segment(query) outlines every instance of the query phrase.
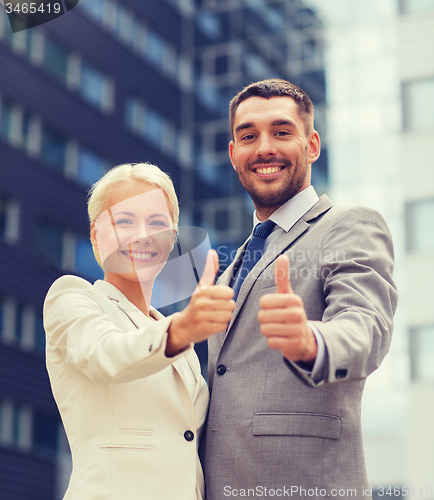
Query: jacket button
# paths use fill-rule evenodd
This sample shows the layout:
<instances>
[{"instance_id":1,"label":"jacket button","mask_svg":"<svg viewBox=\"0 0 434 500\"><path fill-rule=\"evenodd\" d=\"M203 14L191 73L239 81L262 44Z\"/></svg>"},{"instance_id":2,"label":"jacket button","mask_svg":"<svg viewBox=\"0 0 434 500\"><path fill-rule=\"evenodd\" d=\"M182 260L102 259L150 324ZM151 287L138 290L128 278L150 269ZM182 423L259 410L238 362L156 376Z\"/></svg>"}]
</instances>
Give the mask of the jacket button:
<instances>
[{"instance_id":1,"label":"jacket button","mask_svg":"<svg viewBox=\"0 0 434 500\"><path fill-rule=\"evenodd\" d=\"M188 430L184 433L184 437L188 442L189 440L189 442L194 440L194 433L192 431Z\"/></svg>"},{"instance_id":2,"label":"jacket button","mask_svg":"<svg viewBox=\"0 0 434 500\"><path fill-rule=\"evenodd\" d=\"M338 379L342 379L347 377L347 369L337 369L335 373L335 377Z\"/></svg>"},{"instance_id":3,"label":"jacket button","mask_svg":"<svg viewBox=\"0 0 434 500\"><path fill-rule=\"evenodd\" d=\"M223 375L226 371L227 369L225 365L222 364L217 367L217 374L219 375Z\"/></svg>"}]
</instances>

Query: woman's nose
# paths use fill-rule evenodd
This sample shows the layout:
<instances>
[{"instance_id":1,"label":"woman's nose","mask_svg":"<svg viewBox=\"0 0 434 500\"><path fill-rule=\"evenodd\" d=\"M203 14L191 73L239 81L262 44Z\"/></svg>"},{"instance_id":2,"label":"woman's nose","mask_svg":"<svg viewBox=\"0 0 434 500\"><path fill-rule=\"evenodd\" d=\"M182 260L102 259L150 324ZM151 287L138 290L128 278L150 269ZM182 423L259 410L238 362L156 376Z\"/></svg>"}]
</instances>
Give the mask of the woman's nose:
<instances>
[{"instance_id":1,"label":"woman's nose","mask_svg":"<svg viewBox=\"0 0 434 500\"><path fill-rule=\"evenodd\" d=\"M146 225L147 224L141 224L137 226L137 230L135 232L133 236L133 240L135 241L148 242L151 240L151 235L149 229Z\"/></svg>"}]
</instances>

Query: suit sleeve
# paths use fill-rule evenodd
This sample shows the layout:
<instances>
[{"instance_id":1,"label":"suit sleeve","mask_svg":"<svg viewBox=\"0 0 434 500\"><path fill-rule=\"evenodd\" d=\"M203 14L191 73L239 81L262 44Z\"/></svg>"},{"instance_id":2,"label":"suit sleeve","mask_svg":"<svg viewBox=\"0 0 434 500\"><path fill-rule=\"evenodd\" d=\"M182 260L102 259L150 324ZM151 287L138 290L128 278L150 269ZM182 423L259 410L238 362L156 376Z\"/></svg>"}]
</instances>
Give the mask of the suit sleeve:
<instances>
[{"instance_id":1,"label":"suit sleeve","mask_svg":"<svg viewBox=\"0 0 434 500\"><path fill-rule=\"evenodd\" d=\"M97 383L122 383L145 377L162 370L188 351L171 358L164 356L167 338L167 330L171 320L171 316L152 323L145 320L137 329L133 322L127 331L121 329L106 315L100 301L107 300L110 308L110 300L106 297L99 297L90 283L75 276L63 276L54 283L47 294L44 305L44 325L47 343L47 357L52 350L66 363L88 378Z\"/></svg>"},{"instance_id":2,"label":"suit sleeve","mask_svg":"<svg viewBox=\"0 0 434 500\"><path fill-rule=\"evenodd\" d=\"M343 212L333 224L324 241L320 259L318 276L322 283L325 306L322 321L311 321L324 338L327 354L327 364L321 379L314 380L298 368L296 364L287 361L288 366L309 385L314 386L330 383L364 379L379 366L389 349L393 325L393 317L397 303L397 293L392 277L394 260L391 236L386 223L379 213L368 208L354 207Z\"/></svg>"}]
</instances>

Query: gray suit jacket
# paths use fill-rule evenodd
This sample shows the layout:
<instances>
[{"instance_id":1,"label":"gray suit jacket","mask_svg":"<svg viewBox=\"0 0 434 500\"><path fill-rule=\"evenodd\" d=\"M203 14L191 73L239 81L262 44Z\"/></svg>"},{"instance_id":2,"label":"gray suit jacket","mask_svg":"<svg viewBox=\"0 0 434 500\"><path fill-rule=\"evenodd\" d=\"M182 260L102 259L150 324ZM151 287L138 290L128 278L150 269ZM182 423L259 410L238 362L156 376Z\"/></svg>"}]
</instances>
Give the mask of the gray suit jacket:
<instances>
[{"instance_id":1,"label":"gray suit jacket","mask_svg":"<svg viewBox=\"0 0 434 500\"><path fill-rule=\"evenodd\" d=\"M246 279L240 291L232 320L227 331L209 338L209 376L211 399L207 427L201 448L205 470L206 500L218 500L233 496L290 496L294 498L325 498L329 495L360 499L371 497L365 492L369 485L366 475L361 434L361 398L366 376L377 368L388 351L397 296L392 278L393 252L390 234L384 219L374 210L361 207L337 207L324 195L291 229L271 245ZM269 349L260 331L257 316L260 295L275 292L274 261L283 252L291 258L291 286L303 300L308 318L318 329L324 338L327 352L327 362L325 372L314 382L297 364L284 361L280 352ZM238 251L234 261L220 278L219 284L228 284L240 263L247 241ZM339 490L352 490L339 496Z\"/></svg>"}]
</instances>

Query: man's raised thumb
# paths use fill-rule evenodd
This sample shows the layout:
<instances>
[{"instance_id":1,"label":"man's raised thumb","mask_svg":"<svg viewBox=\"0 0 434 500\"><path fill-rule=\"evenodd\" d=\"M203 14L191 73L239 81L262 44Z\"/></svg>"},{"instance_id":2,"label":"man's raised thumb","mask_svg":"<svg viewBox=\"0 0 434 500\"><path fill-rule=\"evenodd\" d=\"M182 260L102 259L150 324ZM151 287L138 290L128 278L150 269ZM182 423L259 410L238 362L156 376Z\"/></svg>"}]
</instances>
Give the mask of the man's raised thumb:
<instances>
[{"instance_id":1,"label":"man's raised thumb","mask_svg":"<svg viewBox=\"0 0 434 500\"><path fill-rule=\"evenodd\" d=\"M276 293L293 293L290 281L290 265L289 258L285 255L281 255L276 259L275 268L275 273Z\"/></svg>"}]
</instances>

